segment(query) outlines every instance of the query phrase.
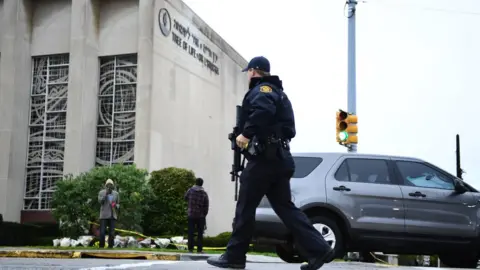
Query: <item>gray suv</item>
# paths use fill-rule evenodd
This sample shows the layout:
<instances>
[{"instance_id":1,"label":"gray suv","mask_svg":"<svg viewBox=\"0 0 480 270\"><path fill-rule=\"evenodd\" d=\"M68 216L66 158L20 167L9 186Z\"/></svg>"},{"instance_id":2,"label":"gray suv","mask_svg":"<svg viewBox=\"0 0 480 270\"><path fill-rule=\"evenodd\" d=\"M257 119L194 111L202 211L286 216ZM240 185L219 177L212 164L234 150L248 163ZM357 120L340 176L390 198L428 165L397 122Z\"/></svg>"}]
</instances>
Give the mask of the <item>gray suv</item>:
<instances>
[{"instance_id":1,"label":"gray suv","mask_svg":"<svg viewBox=\"0 0 480 270\"><path fill-rule=\"evenodd\" d=\"M296 171L291 181L292 200L311 220L314 225L335 250L337 257L342 257L347 252L381 252L389 254L408 254L431 255L438 254L443 263L450 267L465 268L476 268L479 257L480 245L480 193L472 187L449 173L423 160L404 157L342 153L295 153ZM293 263L304 262L297 249L294 240L269 204L268 199L264 198L257 209L254 238L256 242L275 244L277 253L284 261Z\"/></svg>"}]
</instances>

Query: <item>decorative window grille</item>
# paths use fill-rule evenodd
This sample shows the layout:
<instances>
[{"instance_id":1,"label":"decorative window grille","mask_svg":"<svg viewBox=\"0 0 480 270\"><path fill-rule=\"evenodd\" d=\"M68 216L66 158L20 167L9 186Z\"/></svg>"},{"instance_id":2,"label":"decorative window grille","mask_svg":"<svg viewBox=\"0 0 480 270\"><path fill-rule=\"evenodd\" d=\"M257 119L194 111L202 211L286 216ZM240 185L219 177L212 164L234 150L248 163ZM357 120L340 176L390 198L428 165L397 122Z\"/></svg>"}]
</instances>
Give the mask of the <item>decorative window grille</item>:
<instances>
[{"instance_id":1,"label":"decorative window grille","mask_svg":"<svg viewBox=\"0 0 480 270\"><path fill-rule=\"evenodd\" d=\"M134 163L135 119L137 79L137 55L117 55L119 56L105 57L100 58L100 77L98 111L96 159L96 166L109 166L116 163L129 164Z\"/></svg>"},{"instance_id":2,"label":"decorative window grille","mask_svg":"<svg viewBox=\"0 0 480 270\"><path fill-rule=\"evenodd\" d=\"M29 127L29 143L26 170L24 205L24 210L46 210L51 209L51 200L57 182L63 179L67 102L69 71L69 55L67 54L49 56L33 57L33 73L31 87Z\"/></svg>"}]
</instances>

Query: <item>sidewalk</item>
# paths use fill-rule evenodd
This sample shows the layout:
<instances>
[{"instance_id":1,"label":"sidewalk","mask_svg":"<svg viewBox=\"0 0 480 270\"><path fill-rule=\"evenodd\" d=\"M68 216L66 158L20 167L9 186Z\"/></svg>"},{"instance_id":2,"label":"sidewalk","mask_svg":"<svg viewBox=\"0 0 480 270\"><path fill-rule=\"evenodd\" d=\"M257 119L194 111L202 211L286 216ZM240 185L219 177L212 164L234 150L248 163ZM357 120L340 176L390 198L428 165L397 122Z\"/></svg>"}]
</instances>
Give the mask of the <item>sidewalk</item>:
<instances>
[{"instance_id":1,"label":"sidewalk","mask_svg":"<svg viewBox=\"0 0 480 270\"><path fill-rule=\"evenodd\" d=\"M124 249L102 250L84 250L80 249L76 250L43 249L39 249L22 247L6 247L4 248L0 248L0 258L4 257L17 258L38 258L61 259L75 259L88 258L111 259L141 259L148 260L183 261L201 261L211 257L219 256L219 254L199 254L187 253L165 252L141 251ZM247 255L247 262L254 263L278 263L283 262L281 259L273 257L260 255Z\"/></svg>"}]
</instances>

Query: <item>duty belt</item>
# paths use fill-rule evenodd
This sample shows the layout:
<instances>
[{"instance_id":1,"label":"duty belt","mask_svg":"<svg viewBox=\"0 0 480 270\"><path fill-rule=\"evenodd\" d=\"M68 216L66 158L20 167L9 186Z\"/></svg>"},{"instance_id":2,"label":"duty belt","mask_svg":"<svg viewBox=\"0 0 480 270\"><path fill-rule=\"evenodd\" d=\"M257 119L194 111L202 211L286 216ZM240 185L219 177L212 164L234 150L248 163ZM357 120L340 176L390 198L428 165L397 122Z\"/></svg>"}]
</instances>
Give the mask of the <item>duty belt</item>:
<instances>
[{"instance_id":1,"label":"duty belt","mask_svg":"<svg viewBox=\"0 0 480 270\"><path fill-rule=\"evenodd\" d=\"M268 138L267 139L267 144L276 144L281 145L281 147L285 149L289 149L289 144L290 140L286 139L278 139L274 137L270 137Z\"/></svg>"}]
</instances>

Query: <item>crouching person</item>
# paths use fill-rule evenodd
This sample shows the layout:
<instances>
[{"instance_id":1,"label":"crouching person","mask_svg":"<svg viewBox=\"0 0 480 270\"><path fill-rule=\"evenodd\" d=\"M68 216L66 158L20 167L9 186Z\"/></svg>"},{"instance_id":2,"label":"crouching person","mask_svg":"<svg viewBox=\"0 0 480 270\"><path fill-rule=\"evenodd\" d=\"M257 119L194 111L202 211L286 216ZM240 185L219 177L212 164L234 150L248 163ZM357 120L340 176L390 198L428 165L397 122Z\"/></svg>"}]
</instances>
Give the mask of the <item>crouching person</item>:
<instances>
[{"instance_id":1,"label":"crouching person","mask_svg":"<svg viewBox=\"0 0 480 270\"><path fill-rule=\"evenodd\" d=\"M118 219L117 212L120 206L119 203L119 193L114 190L114 182L110 179L108 179L105 184L105 188L100 191L98 195L98 200L101 206L100 209L100 232L99 247L104 249L105 245L105 240L106 228L109 227L108 247L112 249L114 245L115 231L115 221Z\"/></svg>"}]
</instances>

